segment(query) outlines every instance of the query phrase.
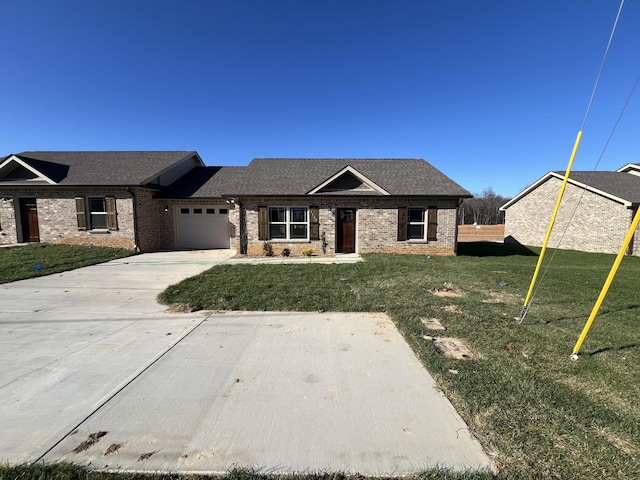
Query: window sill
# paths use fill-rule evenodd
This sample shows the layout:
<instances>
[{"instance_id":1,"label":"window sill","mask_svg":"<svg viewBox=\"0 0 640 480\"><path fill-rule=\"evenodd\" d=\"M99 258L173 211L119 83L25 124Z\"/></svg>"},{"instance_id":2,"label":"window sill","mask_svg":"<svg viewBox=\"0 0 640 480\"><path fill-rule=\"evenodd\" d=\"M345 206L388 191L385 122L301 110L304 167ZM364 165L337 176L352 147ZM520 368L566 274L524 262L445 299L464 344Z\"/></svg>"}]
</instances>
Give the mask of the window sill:
<instances>
[{"instance_id":1,"label":"window sill","mask_svg":"<svg viewBox=\"0 0 640 480\"><path fill-rule=\"evenodd\" d=\"M276 244L281 244L298 243L302 244L303 243L310 243L312 242L308 239L290 239L292 240L284 239L271 239L266 241L269 243Z\"/></svg>"},{"instance_id":2,"label":"window sill","mask_svg":"<svg viewBox=\"0 0 640 480\"><path fill-rule=\"evenodd\" d=\"M101 234L109 234L111 233L110 230L106 229L93 229L88 231L91 234L96 234L100 235Z\"/></svg>"}]
</instances>

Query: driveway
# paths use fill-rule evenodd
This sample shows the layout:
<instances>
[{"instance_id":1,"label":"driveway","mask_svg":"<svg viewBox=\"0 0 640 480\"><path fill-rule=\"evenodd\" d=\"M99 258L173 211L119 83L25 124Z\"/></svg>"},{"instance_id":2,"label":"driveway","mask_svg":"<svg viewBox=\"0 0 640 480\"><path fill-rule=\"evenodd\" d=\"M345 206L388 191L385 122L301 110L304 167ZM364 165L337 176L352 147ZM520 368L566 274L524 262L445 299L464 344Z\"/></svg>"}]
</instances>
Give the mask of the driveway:
<instances>
[{"instance_id":1,"label":"driveway","mask_svg":"<svg viewBox=\"0 0 640 480\"><path fill-rule=\"evenodd\" d=\"M3 365L0 374L0 462L68 461L96 469L187 472L224 472L235 466L256 468L266 472L343 471L374 475L400 475L437 465L457 470L491 468L491 462L390 321L384 314L246 312L171 314L154 301L157 294L168 285L228 260L231 251L150 253L63 273L0 286L0 349Z\"/></svg>"}]
</instances>

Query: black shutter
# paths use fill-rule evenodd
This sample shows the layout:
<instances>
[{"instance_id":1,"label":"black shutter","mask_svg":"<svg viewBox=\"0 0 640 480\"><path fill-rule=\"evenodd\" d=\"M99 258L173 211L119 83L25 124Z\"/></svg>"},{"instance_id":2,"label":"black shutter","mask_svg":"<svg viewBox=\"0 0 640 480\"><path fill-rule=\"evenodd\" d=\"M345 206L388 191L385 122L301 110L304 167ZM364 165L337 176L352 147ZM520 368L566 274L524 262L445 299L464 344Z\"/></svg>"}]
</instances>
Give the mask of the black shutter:
<instances>
[{"instance_id":1,"label":"black shutter","mask_svg":"<svg viewBox=\"0 0 640 480\"><path fill-rule=\"evenodd\" d=\"M117 218L116 205L116 199L113 197L105 197L106 210L107 214L107 228L110 230L118 230Z\"/></svg>"},{"instance_id":2,"label":"black shutter","mask_svg":"<svg viewBox=\"0 0 640 480\"><path fill-rule=\"evenodd\" d=\"M87 228L86 206L85 197L75 197L76 208L77 224L78 230L86 230Z\"/></svg>"},{"instance_id":3,"label":"black shutter","mask_svg":"<svg viewBox=\"0 0 640 480\"><path fill-rule=\"evenodd\" d=\"M258 208L258 240L268 240L268 208L264 206Z\"/></svg>"},{"instance_id":4,"label":"black shutter","mask_svg":"<svg viewBox=\"0 0 640 480\"><path fill-rule=\"evenodd\" d=\"M398 215L397 238L398 241L407 241L407 207L398 207Z\"/></svg>"},{"instance_id":5,"label":"black shutter","mask_svg":"<svg viewBox=\"0 0 640 480\"><path fill-rule=\"evenodd\" d=\"M309 240L320 240L319 225L319 207L309 207L309 223L310 221L309 230Z\"/></svg>"},{"instance_id":6,"label":"black shutter","mask_svg":"<svg viewBox=\"0 0 640 480\"><path fill-rule=\"evenodd\" d=\"M428 210L428 216L427 237L427 241L437 241L437 215L438 211L436 207L429 207Z\"/></svg>"}]
</instances>

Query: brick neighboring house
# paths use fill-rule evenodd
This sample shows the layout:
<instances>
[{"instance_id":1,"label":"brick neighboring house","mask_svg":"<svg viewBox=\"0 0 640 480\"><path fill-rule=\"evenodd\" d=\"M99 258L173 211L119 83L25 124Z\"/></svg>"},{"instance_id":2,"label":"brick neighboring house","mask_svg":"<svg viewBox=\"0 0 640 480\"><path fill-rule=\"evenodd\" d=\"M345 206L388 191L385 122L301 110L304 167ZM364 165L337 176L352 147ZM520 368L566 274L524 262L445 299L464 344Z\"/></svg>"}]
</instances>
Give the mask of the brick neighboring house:
<instances>
[{"instance_id":1,"label":"brick neighboring house","mask_svg":"<svg viewBox=\"0 0 640 480\"><path fill-rule=\"evenodd\" d=\"M206 167L196 152L25 152L0 159L0 243L37 241L117 246L148 251L167 249L234 248L240 253L260 255L267 241L278 255L286 247L294 256L311 247L316 254L383 252L455 255L457 246L457 210L462 199L472 195L425 161L417 159L254 159L247 167Z\"/></svg>"},{"instance_id":2,"label":"brick neighboring house","mask_svg":"<svg viewBox=\"0 0 640 480\"><path fill-rule=\"evenodd\" d=\"M549 247L557 247L562 237L559 248L598 253L617 253L624 240L640 201L640 164L629 164L614 172L604 171L595 172L579 171L571 173L549 242ZM505 214L505 242L511 241L530 246L542 246L564 176L564 172L550 172L501 207ZM640 255L640 249L632 243L627 254Z\"/></svg>"}]
</instances>

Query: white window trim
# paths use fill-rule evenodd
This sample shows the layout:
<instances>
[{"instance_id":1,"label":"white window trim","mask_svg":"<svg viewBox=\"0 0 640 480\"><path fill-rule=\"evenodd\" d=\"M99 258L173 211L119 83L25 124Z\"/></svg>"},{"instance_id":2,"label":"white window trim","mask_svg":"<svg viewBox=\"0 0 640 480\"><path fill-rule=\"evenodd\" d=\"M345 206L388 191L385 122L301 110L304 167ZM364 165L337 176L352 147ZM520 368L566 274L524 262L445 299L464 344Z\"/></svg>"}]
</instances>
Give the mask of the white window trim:
<instances>
[{"instance_id":1,"label":"white window trim","mask_svg":"<svg viewBox=\"0 0 640 480\"><path fill-rule=\"evenodd\" d=\"M267 213L267 224L269 241L278 242L308 242L309 240L310 226L309 207L303 206L269 206ZM304 238L291 238L290 234L291 230L291 225L305 225L306 234ZM282 238L271 238L271 225L285 225L285 229L286 237ZM295 222L291 221L291 209L301 209L305 210L306 222ZM271 209L285 209L285 222L271 222Z\"/></svg>"},{"instance_id":2,"label":"white window trim","mask_svg":"<svg viewBox=\"0 0 640 480\"><path fill-rule=\"evenodd\" d=\"M87 210L88 230L98 232L103 232L108 231L108 218L106 196L86 196ZM104 211L93 211L91 207L91 199L100 199L104 206ZM105 226L103 227L95 228L93 222L93 215L104 215L104 222Z\"/></svg>"},{"instance_id":3,"label":"white window trim","mask_svg":"<svg viewBox=\"0 0 640 480\"><path fill-rule=\"evenodd\" d=\"M425 242L427 237L428 221L428 207L421 207L415 206L413 207L407 207L407 241L412 242ZM410 237L410 227L413 225L422 225L423 229L423 233L422 237ZM423 216L423 222L412 222L410 211L413 210L422 210Z\"/></svg>"}]
</instances>

